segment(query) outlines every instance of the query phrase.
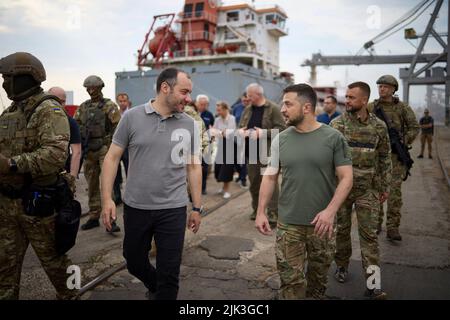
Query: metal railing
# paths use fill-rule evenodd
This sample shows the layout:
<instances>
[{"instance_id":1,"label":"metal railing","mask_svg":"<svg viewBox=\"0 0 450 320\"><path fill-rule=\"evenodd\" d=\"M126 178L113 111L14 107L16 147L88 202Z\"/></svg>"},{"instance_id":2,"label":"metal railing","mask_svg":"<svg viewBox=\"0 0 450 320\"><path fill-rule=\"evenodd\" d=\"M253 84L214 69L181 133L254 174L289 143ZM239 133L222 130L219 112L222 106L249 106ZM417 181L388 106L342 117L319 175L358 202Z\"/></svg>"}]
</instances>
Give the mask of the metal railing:
<instances>
[{"instance_id":1,"label":"metal railing","mask_svg":"<svg viewBox=\"0 0 450 320\"><path fill-rule=\"evenodd\" d=\"M198 20L204 19L214 23L218 22L217 21L217 15L214 15L209 13L205 11L195 11L191 12L184 12L180 13L181 18L184 20L189 20L200 19Z\"/></svg>"}]
</instances>

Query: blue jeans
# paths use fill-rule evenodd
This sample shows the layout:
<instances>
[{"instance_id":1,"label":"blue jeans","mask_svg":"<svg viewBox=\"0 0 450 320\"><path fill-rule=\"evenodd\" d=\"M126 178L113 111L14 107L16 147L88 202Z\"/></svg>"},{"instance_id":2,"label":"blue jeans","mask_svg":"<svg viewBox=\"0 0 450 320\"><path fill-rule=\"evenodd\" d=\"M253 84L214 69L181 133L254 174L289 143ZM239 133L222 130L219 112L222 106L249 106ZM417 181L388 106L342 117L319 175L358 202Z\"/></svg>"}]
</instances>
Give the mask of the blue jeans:
<instances>
[{"instance_id":1,"label":"blue jeans","mask_svg":"<svg viewBox=\"0 0 450 320\"><path fill-rule=\"evenodd\" d=\"M123 254L126 260L128 271L134 276L143 282L150 292L155 293L155 300L176 300L179 287L179 277L182 253L183 249L187 215L186 211L186 207L158 210L143 210L130 207L124 204L124 221L125 235L123 245ZM157 247L156 264L156 269L150 262L149 257L149 253L151 249L151 243L153 236Z\"/></svg>"}]
</instances>

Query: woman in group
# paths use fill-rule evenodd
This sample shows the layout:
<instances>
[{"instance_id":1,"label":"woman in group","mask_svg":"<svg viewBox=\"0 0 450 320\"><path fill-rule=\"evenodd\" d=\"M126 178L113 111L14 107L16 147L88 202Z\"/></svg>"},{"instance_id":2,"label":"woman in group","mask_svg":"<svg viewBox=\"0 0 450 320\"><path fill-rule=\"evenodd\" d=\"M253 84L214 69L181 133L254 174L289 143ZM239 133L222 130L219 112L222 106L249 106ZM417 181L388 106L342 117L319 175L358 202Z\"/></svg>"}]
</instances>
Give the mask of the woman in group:
<instances>
[{"instance_id":1,"label":"woman in group","mask_svg":"<svg viewBox=\"0 0 450 320\"><path fill-rule=\"evenodd\" d=\"M219 182L223 182L223 188L218 192L223 195L223 199L228 199L231 195L229 191L230 183L233 179L234 169L234 157L233 153L234 143L234 132L236 128L235 117L230 114L230 110L228 104L222 100L216 103L216 111L218 116L214 124L213 130L213 134L218 143L217 152L214 170L216 180Z\"/></svg>"}]
</instances>

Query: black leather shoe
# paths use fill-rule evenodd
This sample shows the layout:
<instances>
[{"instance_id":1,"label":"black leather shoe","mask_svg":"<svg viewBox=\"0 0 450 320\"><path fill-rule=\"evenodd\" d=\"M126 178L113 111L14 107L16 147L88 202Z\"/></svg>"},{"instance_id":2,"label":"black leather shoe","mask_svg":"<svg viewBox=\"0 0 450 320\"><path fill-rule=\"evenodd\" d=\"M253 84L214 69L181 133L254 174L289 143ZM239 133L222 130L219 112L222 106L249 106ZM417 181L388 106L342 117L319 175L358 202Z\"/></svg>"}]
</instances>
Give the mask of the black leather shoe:
<instances>
[{"instance_id":1,"label":"black leather shoe","mask_svg":"<svg viewBox=\"0 0 450 320\"><path fill-rule=\"evenodd\" d=\"M95 220L89 219L86 223L81 226L82 231L83 230L87 230L92 229L96 227L100 227L98 226L100 225L98 220Z\"/></svg>"}]
</instances>

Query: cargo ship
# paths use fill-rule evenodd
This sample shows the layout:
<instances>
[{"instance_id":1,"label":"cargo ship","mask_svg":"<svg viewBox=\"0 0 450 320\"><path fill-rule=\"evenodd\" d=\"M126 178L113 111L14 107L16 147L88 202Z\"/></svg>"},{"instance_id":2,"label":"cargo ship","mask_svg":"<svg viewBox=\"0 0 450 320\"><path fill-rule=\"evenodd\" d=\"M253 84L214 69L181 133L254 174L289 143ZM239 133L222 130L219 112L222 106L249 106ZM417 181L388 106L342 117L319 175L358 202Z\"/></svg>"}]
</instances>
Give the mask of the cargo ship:
<instances>
[{"instance_id":1,"label":"cargo ship","mask_svg":"<svg viewBox=\"0 0 450 320\"><path fill-rule=\"evenodd\" d=\"M283 9L277 5L267 8L257 9L254 4L225 5L222 1L204 0L185 0L182 12L157 15L153 17L153 21L141 47L137 52L137 70L131 71L116 72L115 89L116 93L125 92L129 95L133 105L138 105L146 102L155 95L156 79L162 68L171 66L179 68L189 73L193 82L193 98L199 94L206 94L210 99L210 111L215 112L215 103L220 99L232 104L241 96L248 84L255 82L263 86L267 98L279 103L282 97L282 89L293 82L293 73L280 71L279 60L279 38L289 35L286 25L287 15Z\"/></svg>"}]
</instances>

